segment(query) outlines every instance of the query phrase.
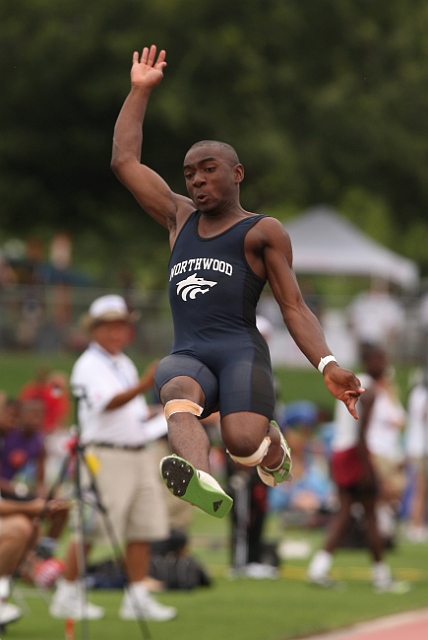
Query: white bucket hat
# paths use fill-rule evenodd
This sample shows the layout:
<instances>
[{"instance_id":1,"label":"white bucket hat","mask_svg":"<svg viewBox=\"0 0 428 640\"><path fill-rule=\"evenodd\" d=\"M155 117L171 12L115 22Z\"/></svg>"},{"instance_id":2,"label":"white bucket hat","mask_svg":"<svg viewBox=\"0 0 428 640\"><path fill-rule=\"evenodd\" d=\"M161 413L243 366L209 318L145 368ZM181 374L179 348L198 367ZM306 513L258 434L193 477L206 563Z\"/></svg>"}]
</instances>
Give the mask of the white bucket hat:
<instances>
[{"instance_id":1,"label":"white bucket hat","mask_svg":"<svg viewBox=\"0 0 428 640\"><path fill-rule=\"evenodd\" d=\"M84 329L90 330L95 326L102 323L120 320L131 323L136 321L140 314L133 312L129 312L125 300L120 295L110 294L98 298L92 302L87 313L82 316L81 323Z\"/></svg>"}]
</instances>

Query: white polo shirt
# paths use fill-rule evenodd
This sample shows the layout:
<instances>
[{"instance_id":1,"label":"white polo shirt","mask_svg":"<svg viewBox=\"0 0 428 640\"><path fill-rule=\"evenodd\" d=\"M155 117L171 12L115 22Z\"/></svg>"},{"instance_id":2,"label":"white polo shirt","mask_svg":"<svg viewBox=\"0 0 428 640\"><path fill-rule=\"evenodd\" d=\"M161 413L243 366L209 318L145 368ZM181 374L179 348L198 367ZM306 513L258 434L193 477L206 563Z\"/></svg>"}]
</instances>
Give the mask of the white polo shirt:
<instances>
[{"instance_id":1,"label":"white polo shirt","mask_svg":"<svg viewBox=\"0 0 428 640\"><path fill-rule=\"evenodd\" d=\"M144 395L139 395L121 407L106 412L105 408L115 396L137 385L139 381L138 371L130 358L123 353L112 356L97 343L93 342L75 363L71 375L70 383L74 394L79 397L78 412L79 424L81 431L81 439L83 444L100 442L118 445L128 445L132 446L144 444L147 440L145 433L145 424L149 416L149 411Z\"/></svg>"},{"instance_id":2,"label":"white polo shirt","mask_svg":"<svg viewBox=\"0 0 428 640\"><path fill-rule=\"evenodd\" d=\"M424 385L420 384L413 388L409 396L408 405L408 423L405 435L406 453L413 458L422 458L428 455L428 388Z\"/></svg>"}]
</instances>

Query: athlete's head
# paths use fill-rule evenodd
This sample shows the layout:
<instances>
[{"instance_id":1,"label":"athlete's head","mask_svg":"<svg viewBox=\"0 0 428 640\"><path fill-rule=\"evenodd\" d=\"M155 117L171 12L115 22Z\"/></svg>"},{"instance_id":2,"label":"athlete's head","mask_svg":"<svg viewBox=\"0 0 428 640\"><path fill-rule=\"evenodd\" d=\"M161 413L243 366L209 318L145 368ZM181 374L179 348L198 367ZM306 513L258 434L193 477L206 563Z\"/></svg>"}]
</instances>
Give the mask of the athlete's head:
<instances>
[{"instance_id":1,"label":"athlete's head","mask_svg":"<svg viewBox=\"0 0 428 640\"><path fill-rule=\"evenodd\" d=\"M226 143L212 140L206 140L195 143L189 150L184 158L184 174L189 195L201 211L208 212L221 209L229 204L236 204L239 200L239 186L244 176L244 171L237 154L233 147Z\"/></svg>"},{"instance_id":2,"label":"athlete's head","mask_svg":"<svg viewBox=\"0 0 428 640\"><path fill-rule=\"evenodd\" d=\"M187 155L194 149L207 148L207 149L211 148L215 151L221 151L225 159L229 162L231 167L233 167L240 163L236 150L232 146L227 143L219 141L213 140L202 140L192 145L189 150Z\"/></svg>"}]
</instances>

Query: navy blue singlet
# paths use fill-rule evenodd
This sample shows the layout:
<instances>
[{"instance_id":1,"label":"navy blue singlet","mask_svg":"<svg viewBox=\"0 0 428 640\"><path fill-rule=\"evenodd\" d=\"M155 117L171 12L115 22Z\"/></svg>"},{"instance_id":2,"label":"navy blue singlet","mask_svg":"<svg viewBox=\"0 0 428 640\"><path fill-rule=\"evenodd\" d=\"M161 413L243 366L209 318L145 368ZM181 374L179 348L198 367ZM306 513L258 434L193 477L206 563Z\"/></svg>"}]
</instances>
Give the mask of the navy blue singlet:
<instances>
[{"instance_id":1,"label":"navy blue singlet","mask_svg":"<svg viewBox=\"0 0 428 640\"><path fill-rule=\"evenodd\" d=\"M219 235L209 238L203 238L198 234L199 211L195 211L190 216L177 237L169 263L169 297L174 326L174 343L171 355L160 362L156 374L156 383L158 390L169 380L178 375L187 375L197 380L204 390L206 398L205 416L219 407L222 416L238 411L252 411L272 419L275 401L273 378L268 346L256 327L256 308L265 281L256 275L249 266L245 257L244 244L246 233L264 216L260 215L244 218Z\"/></svg>"}]
</instances>

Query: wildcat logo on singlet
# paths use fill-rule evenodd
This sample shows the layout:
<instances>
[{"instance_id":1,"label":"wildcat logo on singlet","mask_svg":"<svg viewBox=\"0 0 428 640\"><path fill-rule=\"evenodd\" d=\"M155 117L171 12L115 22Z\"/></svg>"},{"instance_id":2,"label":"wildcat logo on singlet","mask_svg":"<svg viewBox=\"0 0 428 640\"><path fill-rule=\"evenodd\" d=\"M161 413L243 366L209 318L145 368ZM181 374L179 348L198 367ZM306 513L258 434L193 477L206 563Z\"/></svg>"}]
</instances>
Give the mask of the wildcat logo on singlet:
<instances>
[{"instance_id":1,"label":"wildcat logo on singlet","mask_svg":"<svg viewBox=\"0 0 428 640\"><path fill-rule=\"evenodd\" d=\"M194 299L198 293L204 294L208 292L212 287L218 284L217 282L213 281L205 280L204 278L198 277L196 273L195 273L185 278L187 279L181 281L176 284L177 288L177 295L181 295L182 299L186 302L189 296L189 299Z\"/></svg>"}]
</instances>

